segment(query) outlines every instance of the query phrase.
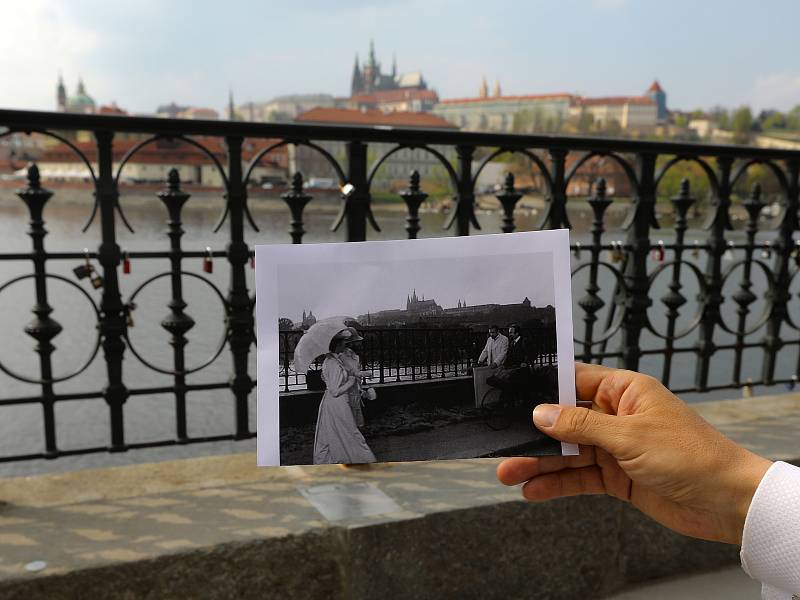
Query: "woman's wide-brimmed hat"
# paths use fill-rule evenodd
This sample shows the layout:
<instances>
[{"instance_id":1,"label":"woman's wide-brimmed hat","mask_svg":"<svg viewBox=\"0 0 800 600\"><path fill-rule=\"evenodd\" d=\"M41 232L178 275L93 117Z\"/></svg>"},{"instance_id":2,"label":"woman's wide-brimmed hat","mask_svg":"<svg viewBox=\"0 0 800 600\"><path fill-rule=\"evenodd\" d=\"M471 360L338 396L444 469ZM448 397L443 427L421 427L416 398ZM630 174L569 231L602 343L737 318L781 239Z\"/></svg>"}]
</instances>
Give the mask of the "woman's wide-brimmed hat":
<instances>
[{"instance_id":1,"label":"woman's wide-brimmed hat","mask_svg":"<svg viewBox=\"0 0 800 600\"><path fill-rule=\"evenodd\" d=\"M354 342L361 341L364 339L359 333L355 327L349 326L335 336L335 339L341 339L347 342Z\"/></svg>"},{"instance_id":2,"label":"woman's wide-brimmed hat","mask_svg":"<svg viewBox=\"0 0 800 600\"><path fill-rule=\"evenodd\" d=\"M305 373L313 362L320 356L329 352L330 343L334 338L348 330L345 321L352 321L352 317L331 317L317 322L309 328L299 340L294 352L294 368L297 373ZM348 332L348 338L353 334Z\"/></svg>"}]
</instances>

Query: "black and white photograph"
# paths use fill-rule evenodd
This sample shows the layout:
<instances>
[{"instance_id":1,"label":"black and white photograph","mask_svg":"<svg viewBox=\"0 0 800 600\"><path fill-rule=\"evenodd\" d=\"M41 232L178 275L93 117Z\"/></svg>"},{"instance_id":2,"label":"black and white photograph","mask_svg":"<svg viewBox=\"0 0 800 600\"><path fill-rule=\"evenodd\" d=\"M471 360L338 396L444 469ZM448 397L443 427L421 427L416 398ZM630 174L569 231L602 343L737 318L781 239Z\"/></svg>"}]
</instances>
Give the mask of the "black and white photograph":
<instances>
[{"instance_id":1,"label":"black and white photograph","mask_svg":"<svg viewBox=\"0 0 800 600\"><path fill-rule=\"evenodd\" d=\"M365 243L257 247L258 409L258 456L260 465L346 464L522 455L573 454L577 449L547 437L532 425L531 412L538 403L575 404L574 385L558 385L574 380L569 279L569 250L566 230L495 236Z\"/></svg>"}]
</instances>

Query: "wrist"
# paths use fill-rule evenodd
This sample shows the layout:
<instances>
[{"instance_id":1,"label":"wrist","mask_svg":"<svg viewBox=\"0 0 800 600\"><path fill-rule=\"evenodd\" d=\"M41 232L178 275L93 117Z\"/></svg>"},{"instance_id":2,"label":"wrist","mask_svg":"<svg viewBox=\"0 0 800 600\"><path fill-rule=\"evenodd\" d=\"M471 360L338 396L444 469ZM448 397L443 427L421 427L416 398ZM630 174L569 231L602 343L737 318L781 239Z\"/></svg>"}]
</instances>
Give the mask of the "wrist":
<instances>
[{"instance_id":1,"label":"wrist","mask_svg":"<svg viewBox=\"0 0 800 600\"><path fill-rule=\"evenodd\" d=\"M731 527L732 541L741 546L745 522L754 496L764 476L773 463L769 460L748 451L745 451L741 464L735 475L734 488L735 492L732 498L734 510Z\"/></svg>"}]
</instances>

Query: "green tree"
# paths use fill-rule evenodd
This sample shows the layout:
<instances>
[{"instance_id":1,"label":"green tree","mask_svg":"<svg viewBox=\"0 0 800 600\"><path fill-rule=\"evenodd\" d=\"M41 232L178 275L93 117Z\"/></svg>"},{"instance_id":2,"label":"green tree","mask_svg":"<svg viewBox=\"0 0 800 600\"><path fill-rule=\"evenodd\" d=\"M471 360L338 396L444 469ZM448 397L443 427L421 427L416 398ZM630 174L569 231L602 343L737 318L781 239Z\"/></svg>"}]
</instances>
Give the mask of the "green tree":
<instances>
[{"instance_id":1,"label":"green tree","mask_svg":"<svg viewBox=\"0 0 800 600\"><path fill-rule=\"evenodd\" d=\"M712 119L716 122L718 127L725 130L730 130L731 126L731 119L728 110L721 106L716 106L711 109L709 113Z\"/></svg>"},{"instance_id":2,"label":"green tree","mask_svg":"<svg viewBox=\"0 0 800 600\"><path fill-rule=\"evenodd\" d=\"M795 131L800 130L800 105L797 105L789 111L786 115L786 129Z\"/></svg>"},{"instance_id":3,"label":"green tree","mask_svg":"<svg viewBox=\"0 0 800 600\"><path fill-rule=\"evenodd\" d=\"M749 140L751 132L753 128L753 117L749 107L744 106L736 110L731 117L731 127L734 133L734 140L738 143L747 143Z\"/></svg>"},{"instance_id":4,"label":"green tree","mask_svg":"<svg viewBox=\"0 0 800 600\"><path fill-rule=\"evenodd\" d=\"M770 111L765 116L761 124L763 130L780 129L785 129L787 124L787 119L785 115L778 111Z\"/></svg>"}]
</instances>

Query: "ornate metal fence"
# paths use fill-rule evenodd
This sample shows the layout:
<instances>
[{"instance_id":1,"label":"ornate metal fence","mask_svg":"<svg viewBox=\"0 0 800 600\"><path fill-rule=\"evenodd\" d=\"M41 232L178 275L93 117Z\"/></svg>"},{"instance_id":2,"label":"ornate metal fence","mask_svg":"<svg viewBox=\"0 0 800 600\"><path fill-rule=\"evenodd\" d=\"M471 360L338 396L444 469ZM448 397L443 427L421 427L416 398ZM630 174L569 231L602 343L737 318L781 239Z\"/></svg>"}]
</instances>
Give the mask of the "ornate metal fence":
<instances>
[{"instance_id":1,"label":"ornate metal fence","mask_svg":"<svg viewBox=\"0 0 800 600\"><path fill-rule=\"evenodd\" d=\"M486 342L487 334L464 328L409 327L401 328L386 328L366 327L359 330L364 339L360 356L363 369L371 372L370 382L382 384L395 382L423 381L468 375ZM556 336L554 325L522 329L529 361L536 367L557 366ZM293 371L292 359L294 348L302 335L303 331L281 331L279 341L281 389L286 392L307 389L306 374Z\"/></svg>"},{"instance_id":2,"label":"ornate metal fence","mask_svg":"<svg viewBox=\"0 0 800 600\"><path fill-rule=\"evenodd\" d=\"M65 145L80 158L92 182L95 203L91 218L100 217L101 241L95 250L47 251L44 211L54 193L44 188L36 167L29 168L27 184L16 193L29 209L31 247L0 253L0 264L28 264L31 272L0 282L0 293L25 278L34 282L33 319L24 329L35 341L40 373L35 378L19 373L5 364L0 347L0 367L10 378L37 386L38 394L0 398L0 411L13 405L39 405L43 410L44 449L40 452L2 456L0 461L57 457L61 455L254 437L247 404L255 384L249 359L254 348L252 296L247 271L253 252L244 239L246 224L258 230L248 207L248 182L258 163L283 146L304 146L321 153L340 179L342 198L333 229L343 226L346 241L366 240L368 227L381 230L372 210L371 184L381 164L400 148L419 148L439 160L452 188L453 204L442 228L464 236L481 227L475 210L477 177L487 164L509 154L525 157L537 172L546 198L538 228L568 227L574 211L591 210L592 222L588 236L575 236L573 246L577 359L659 371L662 381L680 391L699 391L757 385L794 384L800 365L800 320L793 314L798 256L796 241L800 180L800 152L746 147L569 137L505 135L428 130L197 121L61 114L0 110L0 136L37 133ZM158 197L167 209L169 249L123 253L117 238L119 224L128 226L119 203L121 171L139 150L162 139L191 144L207 155L222 179L223 210L215 231L228 224L225 250L183 249L182 210L189 197L174 172ZM52 283L57 281L76 289L96 314L96 342L85 364L71 373L53 375L54 344L63 328L53 317ZM168 315L159 323L170 337L173 359L169 369L154 363L130 343L129 329L133 315L138 293L159 278L169 279ZM194 322L182 287L189 279L208 284L223 306L225 335L208 360L188 369L183 351ZM109 445L61 450L57 438L56 404L78 399L104 401L110 416ZM169 439L137 443L126 442L124 408L133 398L166 393L174 396L175 434ZM232 433L195 438L187 432L187 398L197 391L228 390L235 416ZM588 199L568 200L569 185L599 156L619 166L632 190L631 202L612 201L602 180ZM694 199L687 181L669 202L658 202L658 188L667 173L683 160L697 164L709 182L710 199ZM132 260L168 259L170 265L123 298L118 278ZM758 186L741 202L735 188L757 164L778 191L772 224L761 217L767 205ZM304 234L304 209L312 199L296 173L291 189L282 195L292 215L288 241L301 244ZM398 194L407 206L407 235L414 239L420 231L419 210L428 197L418 174L412 174L407 189ZM183 269L185 259L212 261L215 257L227 260L228 287L224 293L207 277ZM89 391L64 391L62 385L92 365L100 352L105 362L105 380ZM523 197L510 176L496 197L504 213L502 232L515 230L515 211ZM125 378L122 365L132 356L152 370L172 378L169 385L155 386ZM228 352L233 368L227 381L197 382L191 377ZM138 135L141 140L121 161L114 161L115 138ZM225 140L227 166L197 140L200 135ZM49 264L80 261L74 273L85 278L80 283L51 271ZM97 160L81 151L72 139L77 131L90 132ZM621 203L620 239L607 227L609 207ZM340 141L346 150L343 165L318 142ZM368 165L369 146L391 143L395 149ZM715 357L725 357L724 378L712 382L711 367ZM261 146L247 165L242 161L244 139ZM704 233L689 237L697 205ZM415 339L415 352L431 353L437 344ZM674 384L676 372L692 370L691 384ZM746 378L743 372L757 360L760 376ZM729 299L735 304L735 316L726 315L722 305ZM455 165L436 148L454 148ZM383 381L401 372L380 368ZM657 368L646 362L656 357L661 361ZM451 364L442 358L425 364ZM734 221L744 223L744 229L734 230ZM90 291L99 288L99 303Z\"/></svg>"}]
</instances>

